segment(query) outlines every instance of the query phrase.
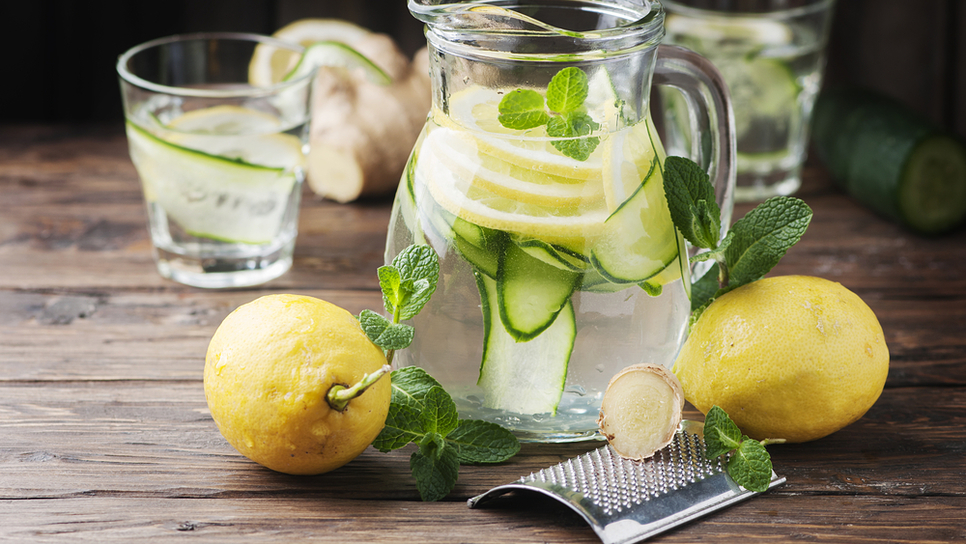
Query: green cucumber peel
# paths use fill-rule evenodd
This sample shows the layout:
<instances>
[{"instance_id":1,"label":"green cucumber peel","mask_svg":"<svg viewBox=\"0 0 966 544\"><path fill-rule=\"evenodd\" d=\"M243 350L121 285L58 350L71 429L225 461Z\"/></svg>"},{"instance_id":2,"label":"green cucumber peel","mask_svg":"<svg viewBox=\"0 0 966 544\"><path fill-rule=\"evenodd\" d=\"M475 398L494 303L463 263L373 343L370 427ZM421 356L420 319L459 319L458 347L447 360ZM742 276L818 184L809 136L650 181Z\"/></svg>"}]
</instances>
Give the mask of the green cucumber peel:
<instances>
[{"instance_id":1,"label":"green cucumber peel","mask_svg":"<svg viewBox=\"0 0 966 544\"><path fill-rule=\"evenodd\" d=\"M483 421L459 419L455 403L442 386L423 369L416 367L405 367L391 372L391 401L384 428L372 443L376 449L386 453L414 442L419 448L410 456L410 466L419 494L424 501L438 501L450 493L457 483L459 464L502 463L520 450L520 443L511 432L498 425ZM419 313L435 291L439 276L438 257L433 249L424 245L412 245L403 250L391 263L377 270L387 317L370 310L363 310L359 316L360 325L370 341L386 351L387 361L391 363L395 351L409 346L414 338L414 327L399 322L413 317Z\"/></svg>"},{"instance_id":2,"label":"green cucumber peel","mask_svg":"<svg viewBox=\"0 0 966 544\"><path fill-rule=\"evenodd\" d=\"M555 74L548 85L545 96L534 90L528 89L517 89L505 94L498 107L499 113L498 120L504 127L516 130L526 130L546 125L548 135L556 139L550 143L562 154L579 161L586 161L600 143L599 137L589 135L601 127L586 113L584 103L589 95L589 81L585 72L578 67L567 67Z\"/></svg>"},{"instance_id":3,"label":"green cucumber peel","mask_svg":"<svg viewBox=\"0 0 966 544\"><path fill-rule=\"evenodd\" d=\"M757 441L745 436L724 410L717 406L713 406L706 415L704 427L705 454L706 458L712 460L724 455L730 454L727 463L727 472L735 482L751 491L762 492L768 489L771 479L773 468L770 456L766 449L767 444L784 443L784 439L769 439Z\"/></svg>"},{"instance_id":4,"label":"green cucumber peel","mask_svg":"<svg viewBox=\"0 0 966 544\"><path fill-rule=\"evenodd\" d=\"M725 235L721 237L720 209L715 201L714 190L705 171L692 161L679 157L667 157L664 167L664 185L672 221L681 233L692 245L707 250L690 258L690 262L713 261L713 265L706 274L695 283L692 293L692 323L698 319L705 308L716 298L732 290L762 278L774 267L791 247L801 239L812 218L812 210L800 199L784 196L773 197L760 204L732 225Z\"/></svg>"}]
</instances>

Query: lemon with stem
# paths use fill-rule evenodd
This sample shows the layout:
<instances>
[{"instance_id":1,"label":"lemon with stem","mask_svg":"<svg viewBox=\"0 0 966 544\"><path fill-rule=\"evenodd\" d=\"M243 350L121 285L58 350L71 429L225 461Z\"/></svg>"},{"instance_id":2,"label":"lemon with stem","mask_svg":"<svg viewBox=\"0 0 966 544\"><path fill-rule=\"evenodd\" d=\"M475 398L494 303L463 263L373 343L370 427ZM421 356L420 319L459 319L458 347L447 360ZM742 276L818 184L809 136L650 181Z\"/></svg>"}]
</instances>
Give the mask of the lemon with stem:
<instances>
[{"instance_id":1,"label":"lemon with stem","mask_svg":"<svg viewBox=\"0 0 966 544\"><path fill-rule=\"evenodd\" d=\"M369 340L355 316L333 304L308 296L279 294L264 296L237 308L219 326L208 345L204 375L204 390L211 414L223 436L244 456L272 470L290 474L319 474L339 468L361 454L383 428L390 404L391 390L387 360L382 350Z\"/></svg>"}]
</instances>

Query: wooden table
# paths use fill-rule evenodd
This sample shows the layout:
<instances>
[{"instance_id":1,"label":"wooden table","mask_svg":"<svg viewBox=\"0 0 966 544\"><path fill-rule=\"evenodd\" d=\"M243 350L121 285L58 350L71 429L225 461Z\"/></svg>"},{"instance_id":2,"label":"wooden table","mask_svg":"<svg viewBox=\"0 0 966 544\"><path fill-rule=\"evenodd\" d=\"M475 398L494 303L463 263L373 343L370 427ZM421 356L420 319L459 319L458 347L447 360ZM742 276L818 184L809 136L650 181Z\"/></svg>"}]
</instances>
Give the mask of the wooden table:
<instances>
[{"instance_id":1,"label":"wooden table","mask_svg":"<svg viewBox=\"0 0 966 544\"><path fill-rule=\"evenodd\" d=\"M318 477L292 477L270 472L241 457L223 440L207 412L201 377L207 343L216 326L234 307L269 292L296 292L325 298L354 312L381 306L375 272L381 262L390 204L386 200L339 206L307 196L302 211L295 265L290 273L260 289L208 292L160 279L153 265L139 186L120 127L0 127L0 542L138 541L259 542L323 541L356 542L599 542L581 518L551 500L508 500L485 509L468 510L466 498L594 448L600 444L525 445L519 455L499 467L462 467L458 486L444 502L421 503L408 470L408 449L384 455L371 449L342 469ZM887 387L876 405L857 424L816 442L772 447L774 467L788 483L760 496L661 535L654 542L820 541L825 542L949 542L966 540L966 231L933 240L920 238L878 218L833 189L821 165L809 165L800 195L815 211L811 228L772 274L808 274L839 281L862 297L880 318L893 359Z\"/></svg>"}]
</instances>

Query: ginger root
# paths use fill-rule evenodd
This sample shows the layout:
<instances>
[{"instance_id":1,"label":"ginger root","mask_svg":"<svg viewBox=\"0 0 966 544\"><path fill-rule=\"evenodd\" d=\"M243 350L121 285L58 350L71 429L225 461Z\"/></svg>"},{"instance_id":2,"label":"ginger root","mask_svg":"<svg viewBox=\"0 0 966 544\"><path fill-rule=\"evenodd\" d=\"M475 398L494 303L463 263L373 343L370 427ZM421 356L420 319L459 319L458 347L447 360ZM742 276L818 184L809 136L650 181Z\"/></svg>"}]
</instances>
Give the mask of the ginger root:
<instances>
[{"instance_id":1,"label":"ginger root","mask_svg":"<svg viewBox=\"0 0 966 544\"><path fill-rule=\"evenodd\" d=\"M342 203L349 202L364 196L375 196L388 193L396 188L412 148L422 128L431 105L431 92L426 49L422 49L411 62L387 35L372 33L349 44L392 77L392 84L385 86L370 82L363 75L332 67L319 67L313 97L313 109L307 179L312 190L321 196Z\"/></svg>"},{"instance_id":2,"label":"ginger root","mask_svg":"<svg viewBox=\"0 0 966 544\"><path fill-rule=\"evenodd\" d=\"M601 431L618 454L627 459L640 460L648 458L671 442L680 423L684 404L683 390L677 378L663 366L652 364L638 364L626 368L612 378L603 397L598 424Z\"/></svg>"}]
</instances>

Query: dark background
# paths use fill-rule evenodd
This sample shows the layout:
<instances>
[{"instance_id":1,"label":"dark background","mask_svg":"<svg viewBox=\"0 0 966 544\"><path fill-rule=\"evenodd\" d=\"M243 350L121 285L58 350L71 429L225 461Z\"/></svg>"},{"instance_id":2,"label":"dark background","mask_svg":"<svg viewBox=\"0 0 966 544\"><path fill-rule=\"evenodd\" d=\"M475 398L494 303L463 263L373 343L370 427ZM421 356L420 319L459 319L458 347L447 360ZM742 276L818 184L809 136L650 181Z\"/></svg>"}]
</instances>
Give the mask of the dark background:
<instances>
[{"instance_id":1,"label":"dark background","mask_svg":"<svg viewBox=\"0 0 966 544\"><path fill-rule=\"evenodd\" d=\"M371 29L392 35L404 50L411 53L423 45L422 26L410 16L404 0L96 0L3 0L0 10L0 41L6 62L0 90L0 123L99 122L120 122L122 115L114 64L119 53L143 41L171 34L208 30L243 31L269 34L291 21L306 17L333 17L349 20ZM838 0L830 45L826 84L856 84L869 87L898 99L940 125L966 138L966 0Z\"/></svg>"}]
</instances>

